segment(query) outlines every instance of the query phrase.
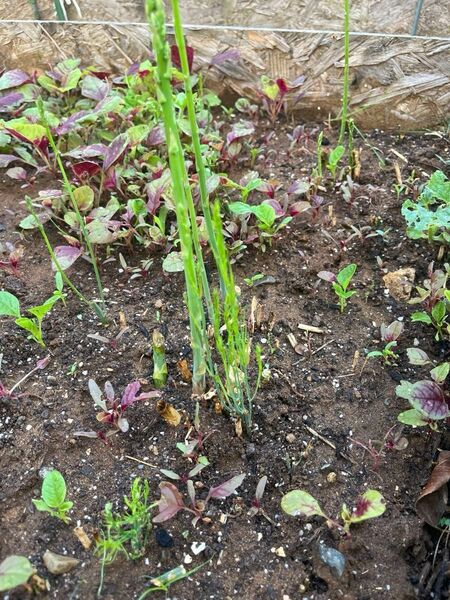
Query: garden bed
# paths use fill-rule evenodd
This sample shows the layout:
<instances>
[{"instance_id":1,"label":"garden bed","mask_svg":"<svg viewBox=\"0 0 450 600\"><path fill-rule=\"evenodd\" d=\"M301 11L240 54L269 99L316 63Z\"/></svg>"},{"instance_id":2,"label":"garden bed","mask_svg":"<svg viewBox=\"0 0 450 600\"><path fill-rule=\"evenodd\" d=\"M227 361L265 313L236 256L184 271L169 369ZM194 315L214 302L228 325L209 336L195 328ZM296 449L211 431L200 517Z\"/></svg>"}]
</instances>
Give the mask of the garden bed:
<instances>
[{"instance_id":1,"label":"garden bed","mask_svg":"<svg viewBox=\"0 0 450 600\"><path fill-rule=\"evenodd\" d=\"M446 449L441 434L407 427L403 433L410 443L405 450L388 452L376 471L371 457L354 441L382 440L407 404L394 394L399 380L416 378L417 368L410 367L404 350L417 340L430 357L443 361L447 348L435 342L424 324L409 322L412 307L386 293L383 275L405 267L416 268L416 283L425 279L428 265L436 256L436 248L407 238L399 200L391 189L396 182L395 162L406 179L414 168L420 177L442 167L439 156L448 158L448 143L441 136L396 136L375 132L365 140L378 148L386 163L382 167L368 144L360 139L362 169L351 203L343 201L339 186L324 193L325 202L316 221L309 210L297 215L264 253L250 246L234 267L246 307L255 295L263 310L253 338L261 343L271 376L258 393L254 408L254 426L252 438L238 438L232 421L215 410L214 401L202 401L200 411L201 431L212 431L204 450L210 464L199 479L208 487L243 472L247 476L234 497L208 504L207 520L192 528L189 515L181 513L163 525L174 539L173 548L161 548L153 532L145 558L134 562L119 559L105 570L102 599L135 598L145 589L144 575L156 575L184 563L188 569L209 561L197 572L170 589L171 598L223 599L238 597L249 599L401 599L425 597L426 578L420 576L435 547L437 536L424 532L414 507L419 491L428 478L437 447ZM192 421L196 404L176 365L181 358L190 361L187 312L183 303L183 273L163 273L158 251L147 276L130 280L113 251L111 260L100 262L110 324L106 329L74 297L67 298L67 307L57 306L43 326L47 352L31 342L10 322L1 321L2 382L9 388L49 351L50 363L23 386L23 396L0 401L0 471L1 556L25 554L49 585L49 599L95 599L100 575L99 559L83 547L67 525L35 510L30 500L39 496L42 468L55 467L63 472L74 507L70 516L91 538L101 525L103 508L108 500L118 509L135 476L147 478L155 501L162 468L183 472L187 464L175 447L188 433L183 423L173 428L158 414L153 400L136 404L129 411L130 430L103 441L74 436L74 431L96 429L95 412L87 380L111 381L117 391L138 378L146 389L151 388L151 333L156 326L165 334L170 377L161 396ZM21 242L16 227L27 212L22 201L25 192L35 197L40 189L59 187L53 180L39 178L26 189L1 177L0 241L24 245L19 278L0 271L0 287L15 294L25 306L37 305L55 289L48 255L37 233L25 231ZM287 517L279 507L282 495L295 487L310 491L329 514L336 515L344 501L349 505L369 487L381 491L388 506L383 516L354 527L350 538L343 538L318 520ZM275 135L267 140L268 126L261 122L254 139L265 146L267 159L258 169L261 179L278 181L285 192L292 181L308 176L313 164L318 127L305 126L313 142L289 151L292 123L278 122ZM397 366L386 367L376 360L364 361L366 350L376 348L380 325L397 319L405 321ZM328 285L317 278L318 271L335 271L356 262L355 295L341 315ZM50 576L41 562L46 549L80 558L79 566L68 575ZM319 557L318 540L343 552L348 563L340 578ZM70 275L87 297L96 297L95 283L89 263L78 260ZM266 516L248 516L258 480L265 475L268 481L262 504ZM136 249L125 256L130 267L137 267L149 254ZM345 244L339 243L354 234L352 227L384 231L373 237L355 236ZM251 288L243 281L257 272L274 279ZM88 336L96 334L113 339L126 325L129 329L112 345ZM235 178L249 167L241 163L229 176ZM206 544L199 556L192 551L193 542ZM9 594L10 599L27 598L23 589ZM311 326L321 333L306 332L298 324ZM296 351L287 340L289 333L296 337ZM51 240L56 246L59 240L50 226ZM333 140L333 131L325 129L325 136Z\"/></svg>"}]
</instances>

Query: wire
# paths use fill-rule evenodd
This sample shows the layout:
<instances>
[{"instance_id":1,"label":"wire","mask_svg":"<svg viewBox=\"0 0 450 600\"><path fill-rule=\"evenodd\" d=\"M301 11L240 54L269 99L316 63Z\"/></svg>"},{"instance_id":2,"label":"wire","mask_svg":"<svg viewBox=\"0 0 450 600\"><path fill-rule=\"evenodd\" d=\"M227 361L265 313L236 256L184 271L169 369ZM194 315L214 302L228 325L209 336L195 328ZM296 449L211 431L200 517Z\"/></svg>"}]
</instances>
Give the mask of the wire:
<instances>
[{"instance_id":1,"label":"wire","mask_svg":"<svg viewBox=\"0 0 450 600\"><path fill-rule=\"evenodd\" d=\"M184 28L188 30L237 31L238 32L251 31L281 33L322 34L339 35L343 35L343 31L335 30L300 29L276 28L249 26L184 24ZM0 20L0 24L34 24L38 25L55 24L64 26L69 25L88 25L124 27L148 27L147 22L139 22L88 20L82 20L64 21L52 20L8 19L6 20ZM349 33L350 36L355 37L359 36L379 38L416 39L446 41L450 41L450 37L442 36L420 36L409 34L398 34L379 32L354 31ZM169 24L168 28L172 30L173 26Z\"/></svg>"}]
</instances>

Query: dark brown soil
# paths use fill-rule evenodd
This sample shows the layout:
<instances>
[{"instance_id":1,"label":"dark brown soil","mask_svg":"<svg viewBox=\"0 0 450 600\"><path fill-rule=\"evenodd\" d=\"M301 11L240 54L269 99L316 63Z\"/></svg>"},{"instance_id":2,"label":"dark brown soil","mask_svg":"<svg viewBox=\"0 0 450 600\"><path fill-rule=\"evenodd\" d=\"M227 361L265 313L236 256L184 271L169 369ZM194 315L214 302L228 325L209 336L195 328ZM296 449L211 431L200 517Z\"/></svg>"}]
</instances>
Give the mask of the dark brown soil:
<instances>
[{"instance_id":1,"label":"dark brown soil","mask_svg":"<svg viewBox=\"0 0 450 600\"><path fill-rule=\"evenodd\" d=\"M348 437L365 442L382 439L406 404L395 396L395 386L401 378L417 378L417 370L406 362L405 350L417 337L421 347L437 358L441 351L424 325L409 323L410 306L385 294L378 255L389 272L405 266L414 266L420 282L437 249L406 239L399 202L390 188L395 181L393 161L398 160L405 179L414 168L419 174L443 167L436 154L449 158L447 143L437 136L399 138L374 132L369 141L380 148L388 164L382 170L370 149L363 145L363 171L353 204L346 204L338 192L329 192L318 223L312 223L308 213L298 217L265 254L251 248L236 266L237 279L247 304L254 293L264 307L264 320L255 337L262 345L273 376L256 397L253 439L239 439L229 418L215 413L212 403L201 407L202 430L216 429L205 445L210 465L200 478L207 487L240 473L248 475L236 495L224 501L211 501L206 515L211 521L192 528L188 514L181 513L165 525L175 542L173 549L163 551L153 538L145 560L130 562L120 560L106 570L102 599L137 598L144 588L143 576L159 574L184 562L189 553L194 567L211 558L195 575L176 584L168 595L179 600L244 598L248 600L409 599L425 596L419 582L420 571L434 550L434 538L425 538L413 503L426 480L441 436L407 428L408 449L389 453L376 473L371 458ZM188 467L174 446L186 436L184 427L172 428L161 419L152 403L139 404L129 409L130 432L109 438L108 447L96 440L72 437L75 431L96 429L95 410L87 388L89 377L101 384L108 378L119 392L133 379L151 380L151 350L148 335L157 324L155 302L162 301L161 318L167 341L170 377L162 397L192 417L194 408L189 387L181 382L175 365L181 356L190 359L182 274L163 276L158 256L147 278L129 281L117 259L101 267L112 323L107 330L72 297L65 308L58 305L43 326L52 362L23 386L24 396L0 403L0 482L1 558L13 553L27 555L49 584L48 598L64 600L95 599L101 570L98 558L83 549L69 526L34 510L31 499L39 496L42 467L57 467L64 475L73 505L72 525L81 524L90 536L99 528L104 504L111 500L118 509L135 476L147 477L156 500L161 467L182 471ZM388 504L383 517L355 526L348 540L327 529L320 519L305 520L288 517L279 508L282 494L297 487L312 492L329 514L337 515L342 502L351 504L367 487L381 490ZM42 302L53 290L49 259L37 234L26 234L22 242L26 249L19 279L0 272L0 286L16 294L24 307ZM5 319L0 326L1 379L8 388L46 354ZM286 134L282 127L269 144L274 151L263 176L272 176L283 184L307 174L312 158L305 152L286 153ZM363 367L365 349L375 347L380 323L404 319L399 366L388 368L372 360ZM355 279L358 292L342 316L326 283L316 286L318 270L337 270L351 261L359 265ZM21 242L15 226L25 213L22 189L2 179L0 241ZM50 576L43 565L42 556L46 549L80 558L81 564L68 575ZM318 540L343 551L348 561L340 579L318 558ZM261 516L247 516L259 477L269 477L263 507L273 524ZM88 264L79 264L71 276L89 298L95 295L95 283ZM389 233L362 241L356 236L343 251L338 242L352 234L351 224L360 228L368 224ZM112 337L118 333L121 310L130 328L115 348L87 336L94 333ZM258 272L273 276L277 283L248 289L242 279ZM320 327L324 333L305 336L298 323ZM286 337L292 331L300 345L300 354L294 352ZM207 549L198 557L191 550L192 543L204 541ZM336 450L309 432L307 425L335 446ZM23 589L8 596L15 600L29 597ZM138 266L141 255L127 256L129 264ZM407 164L391 152L392 148L407 158Z\"/></svg>"}]
</instances>

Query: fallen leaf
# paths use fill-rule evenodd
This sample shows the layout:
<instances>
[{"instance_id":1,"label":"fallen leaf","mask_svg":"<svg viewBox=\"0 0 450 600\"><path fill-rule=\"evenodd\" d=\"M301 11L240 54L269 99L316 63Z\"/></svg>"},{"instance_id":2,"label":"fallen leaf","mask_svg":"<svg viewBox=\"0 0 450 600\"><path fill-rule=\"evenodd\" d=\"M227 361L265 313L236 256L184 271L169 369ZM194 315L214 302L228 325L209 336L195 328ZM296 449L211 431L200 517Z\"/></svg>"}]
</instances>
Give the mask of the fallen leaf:
<instances>
[{"instance_id":1,"label":"fallen leaf","mask_svg":"<svg viewBox=\"0 0 450 600\"><path fill-rule=\"evenodd\" d=\"M182 359L177 362L177 368L183 380L183 381L188 382L188 383L192 381L192 374L190 370L186 359Z\"/></svg>"},{"instance_id":2,"label":"fallen leaf","mask_svg":"<svg viewBox=\"0 0 450 600\"><path fill-rule=\"evenodd\" d=\"M46 592L50 590L50 587L47 581L43 578L36 574L33 574L30 580L31 587L35 589L42 592Z\"/></svg>"},{"instance_id":3,"label":"fallen leaf","mask_svg":"<svg viewBox=\"0 0 450 600\"><path fill-rule=\"evenodd\" d=\"M127 323L125 315L121 310L119 313L119 327L121 331L127 327Z\"/></svg>"},{"instance_id":4,"label":"fallen leaf","mask_svg":"<svg viewBox=\"0 0 450 600\"><path fill-rule=\"evenodd\" d=\"M90 539L84 530L82 526L78 526L73 529L73 531L75 535L86 550L89 550L92 544L92 540Z\"/></svg>"},{"instance_id":5,"label":"fallen leaf","mask_svg":"<svg viewBox=\"0 0 450 600\"><path fill-rule=\"evenodd\" d=\"M445 514L448 497L447 483L450 481L450 451L442 451L439 455L437 463L432 472L425 486L422 490L416 502L416 510L420 517L432 526L437 527L440 519Z\"/></svg>"},{"instance_id":6,"label":"fallen leaf","mask_svg":"<svg viewBox=\"0 0 450 600\"><path fill-rule=\"evenodd\" d=\"M163 400L158 400L156 404L156 408L160 416L170 425L175 427L178 426L181 420L181 413L174 408L171 404L166 402Z\"/></svg>"},{"instance_id":7,"label":"fallen leaf","mask_svg":"<svg viewBox=\"0 0 450 600\"><path fill-rule=\"evenodd\" d=\"M243 431L241 419L237 419L237 420L235 423L235 432L237 436L237 437L242 438Z\"/></svg>"}]
</instances>

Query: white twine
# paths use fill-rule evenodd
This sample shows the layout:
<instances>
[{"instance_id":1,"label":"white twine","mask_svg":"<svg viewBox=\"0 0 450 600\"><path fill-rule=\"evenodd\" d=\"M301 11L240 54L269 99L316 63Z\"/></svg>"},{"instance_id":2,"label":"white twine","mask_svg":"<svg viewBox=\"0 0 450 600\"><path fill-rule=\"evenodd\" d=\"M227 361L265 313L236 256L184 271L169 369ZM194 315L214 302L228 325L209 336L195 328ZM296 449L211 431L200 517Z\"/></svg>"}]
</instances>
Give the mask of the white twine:
<instances>
[{"instance_id":1,"label":"white twine","mask_svg":"<svg viewBox=\"0 0 450 600\"><path fill-rule=\"evenodd\" d=\"M235 32L254 31L260 32L283 33L318 34L344 35L344 31L333 30L274 28L251 26L217 25L183 24L184 29L189 30L237 31ZM122 26L141 27L148 27L148 23L142 22L110 21L92 20L72 20L68 21L50 20L12 19L0 20L0 24L29 24L44 25L48 24L59 25L86 25L109 26L118 27ZM450 42L450 37L440 36L429 36L419 35L377 32L354 31L349 33L349 35L355 37L359 36L366 37L415 40L426 40L445 41ZM168 28L173 29L172 25L168 24Z\"/></svg>"}]
</instances>

